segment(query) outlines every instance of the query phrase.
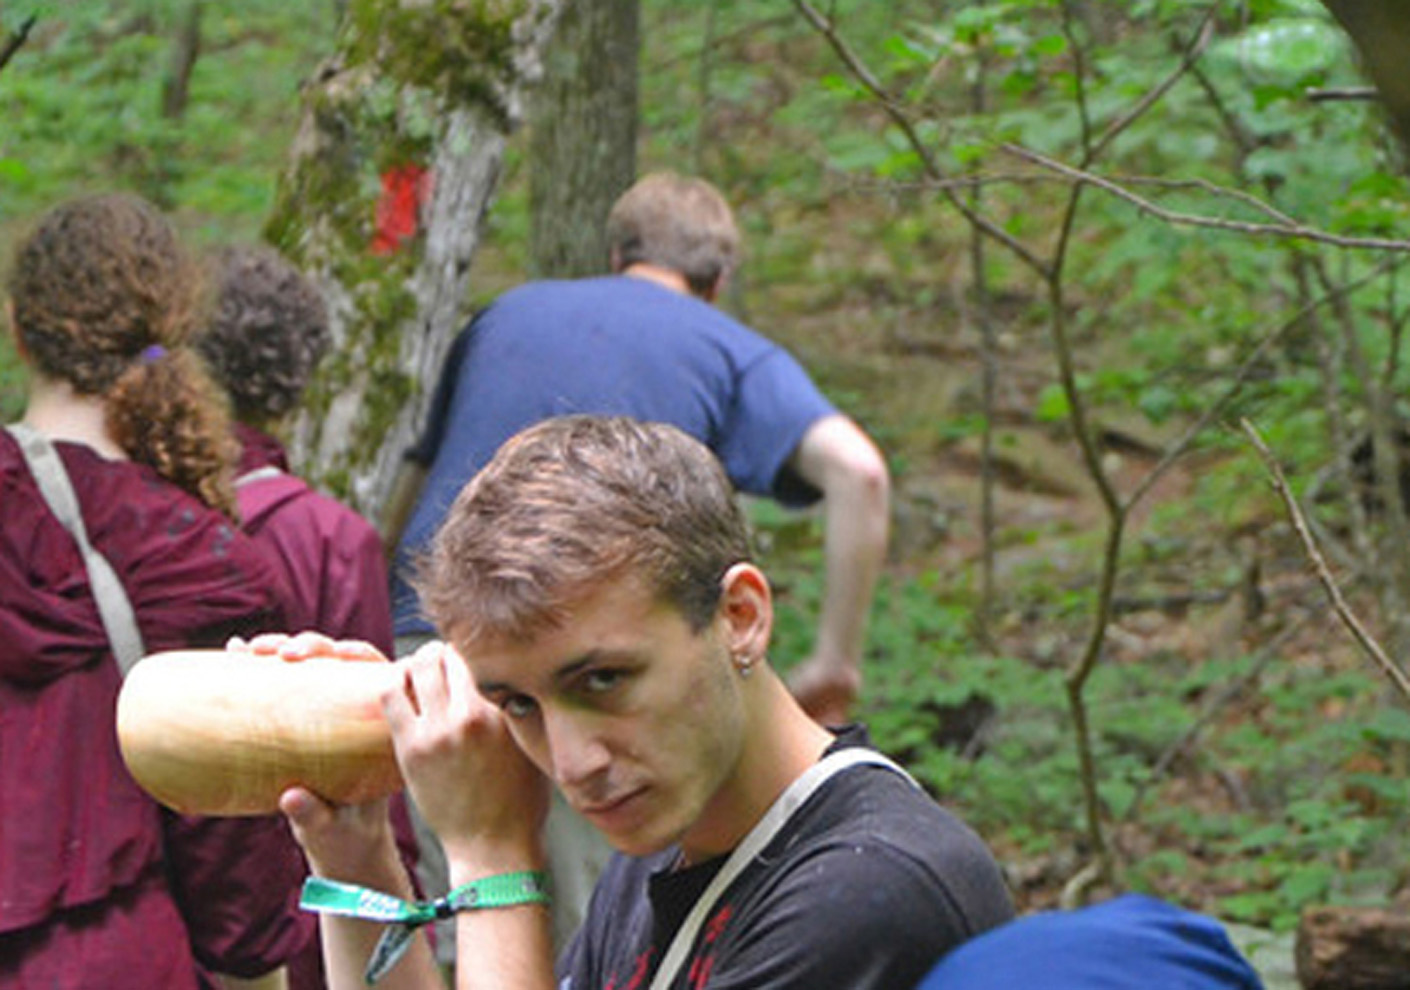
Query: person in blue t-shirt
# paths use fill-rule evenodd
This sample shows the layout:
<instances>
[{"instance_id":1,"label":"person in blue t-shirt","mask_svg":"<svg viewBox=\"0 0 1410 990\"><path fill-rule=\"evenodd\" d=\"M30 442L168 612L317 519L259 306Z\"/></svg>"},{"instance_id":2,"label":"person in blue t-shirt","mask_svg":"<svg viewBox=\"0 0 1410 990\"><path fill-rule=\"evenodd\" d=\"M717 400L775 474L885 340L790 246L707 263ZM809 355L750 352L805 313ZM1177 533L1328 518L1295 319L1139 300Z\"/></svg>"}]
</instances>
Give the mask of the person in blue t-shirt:
<instances>
[{"instance_id":1,"label":"person in blue t-shirt","mask_svg":"<svg viewBox=\"0 0 1410 990\"><path fill-rule=\"evenodd\" d=\"M737 489L797 507L821 501L824 518L825 592L812 654L794 670L789 683L805 710L825 724L843 724L859 689L866 618L885 553L889 514L889 477L884 458L865 433L826 399L792 355L712 305L738 262L740 237L730 208L714 187L700 179L659 172L642 179L619 199L608 218L611 277L530 282L503 295L463 330L450 349L420 441L410 450L383 529L396 543L393 573L393 604L397 634L409 648L433 633L406 578L460 489L512 434L544 418L567 413L617 414L675 425L710 447L722 461Z\"/></svg>"},{"instance_id":2,"label":"person in blue t-shirt","mask_svg":"<svg viewBox=\"0 0 1410 990\"><path fill-rule=\"evenodd\" d=\"M997 927L956 947L933 968L916 990L1109 990L1264 990L1258 974L1232 944L1223 927L1213 919L1147 896L1128 894L1091 907L1036 913Z\"/></svg>"}]
</instances>

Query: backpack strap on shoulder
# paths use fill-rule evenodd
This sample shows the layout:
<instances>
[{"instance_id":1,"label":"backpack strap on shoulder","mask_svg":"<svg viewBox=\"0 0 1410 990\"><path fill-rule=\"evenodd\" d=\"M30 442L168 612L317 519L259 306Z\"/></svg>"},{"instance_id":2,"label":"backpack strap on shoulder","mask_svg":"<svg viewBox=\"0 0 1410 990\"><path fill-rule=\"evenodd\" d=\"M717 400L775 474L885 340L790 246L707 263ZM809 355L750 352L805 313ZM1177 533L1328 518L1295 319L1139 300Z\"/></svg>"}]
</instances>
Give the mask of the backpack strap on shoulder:
<instances>
[{"instance_id":1,"label":"backpack strap on shoulder","mask_svg":"<svg viewBox=\"0 0 1410 990\"><path fill-rule=\"evenodd\" d=\"M4 427L16 440L41 493L52 513L71 535L80 549L103 625L123 677L146 652L129 596L108 560L89 541L77 498L67 472L54 446L45 436L23 424L11 424Z\"/></svg>"}]
</instances>

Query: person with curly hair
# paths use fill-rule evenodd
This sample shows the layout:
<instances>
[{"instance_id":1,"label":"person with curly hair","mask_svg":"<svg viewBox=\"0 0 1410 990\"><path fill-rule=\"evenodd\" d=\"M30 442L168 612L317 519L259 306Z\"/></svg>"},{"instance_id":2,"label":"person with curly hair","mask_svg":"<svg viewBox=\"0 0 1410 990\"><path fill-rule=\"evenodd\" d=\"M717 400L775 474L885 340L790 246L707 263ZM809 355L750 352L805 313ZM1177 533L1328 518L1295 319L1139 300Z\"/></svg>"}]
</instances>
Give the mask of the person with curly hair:
<instances>
[{"instance_id":1,"label":"person with curly hair","mask_svg":"<svg viewBox=\"0 0 1410 990\"><path fill-rule=\"evenodd\" d=\"M242 526L284 576L293 594L289 628L315 630L337 640L365 640L390 656L393 640L388 573L380 537L372 525L351 508L317 490L291 472L285 448L272 432L297 405L332 340L323 296L308 278L271 247L234 245L217 252L210 265L215 296L211 317L199 335L196 346L231 399L241 454L235 485ZM316 990L324 985L320 953L315 943L289 965L290 990ZM404 796L396 795L390 803L402 860L413 870L418 860L415 834Z\"/></svg>"},{"instance_id":2,"label":"person with curly hair","mask_svg":"<svg viewBox=\"0 0 1410 990\"><path fill-rule=\"evenodd\" d=\"M226 247L213 258L214 301L212 314L195 345L231 399L241 453L235 487L244 527L284 573L295 598L296 612L289 617L293 628L316 630L337 638L366 640L389 654L392 650L392 622L388 574L379 534L366 518L292 474L285 449L274 433L285 416L296 407L331 341L326 305L317 289L300 271L270 247Z\"/></svg>"},{"instance_id":3,"label":"person with curly hair","mask_svg":"<svg viewBox=\"0 0 1410 990\"><path fill-rule=\"evenodd\" d=\"M221 646L232 636L286 627L286 591L278 574L234 522L234 445L224 402L189 342L198 317L198 277L165 216L135 195L111 194L75 199L50 210L20 244L8 277L5 313L30 379L23 422L0 431L0 802L0 986L77 988L122 986L187 990L275 973L314 938L314 927L296 906L305 867L280 818L197 819L168 812L142 791L123 766L115 728L115 702L125 669L145 652Z\"/></svg>"}]
</instances>

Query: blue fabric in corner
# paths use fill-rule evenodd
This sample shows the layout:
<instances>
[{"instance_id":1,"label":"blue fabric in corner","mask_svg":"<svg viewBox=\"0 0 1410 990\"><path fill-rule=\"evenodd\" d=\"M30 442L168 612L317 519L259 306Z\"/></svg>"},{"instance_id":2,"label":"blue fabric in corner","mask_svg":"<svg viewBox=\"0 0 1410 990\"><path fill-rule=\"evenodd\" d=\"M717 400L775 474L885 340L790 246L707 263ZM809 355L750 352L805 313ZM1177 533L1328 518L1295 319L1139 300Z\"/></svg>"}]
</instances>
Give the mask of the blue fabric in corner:
<instances>
[{"instance_id":1,"label":"blue fabric in corner","mask_svg":"<svg viewBox=\"0 0 1410 990\"><path fill-rule=\"evenodd\" d=\"M964 943L939 962L916 990L1205 990L1264 990L1257 973L1232 944L1223 928L1216 920L1147 896L1128 894L1094 906L1068 911L1051 911L1025 916Z\"/></svg>"}]
</instances>

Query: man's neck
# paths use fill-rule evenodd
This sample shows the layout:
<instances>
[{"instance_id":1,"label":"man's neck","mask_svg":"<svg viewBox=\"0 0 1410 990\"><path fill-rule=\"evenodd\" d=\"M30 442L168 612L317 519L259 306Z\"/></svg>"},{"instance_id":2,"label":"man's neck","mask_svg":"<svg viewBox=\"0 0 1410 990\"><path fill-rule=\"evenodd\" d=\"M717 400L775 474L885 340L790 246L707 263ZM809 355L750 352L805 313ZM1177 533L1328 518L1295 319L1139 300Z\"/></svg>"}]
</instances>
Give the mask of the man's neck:
<instances>
[{"instance_id":1,"label":"man's neck","mask_svg":"<svg viewBox=\"0 0 1410 990\"><path fill-rule=\"evenodd\" d=\"M770 669L760 670L752 687L757 693L751 701L743 752L733 777L680 845L686 863L696 863L726 853L740 843L788 786L819 760L836 738L805 714L792 698L782 680Z\"/></svg>"},{"instance_id":2,"label":"man's neck","mask_svg":"<svg viewBox=\"0 0 1410 990\"><path fill-rule=\"evenodd\" d=\"M643 262L639 262L628 266L621 271L623 275L651 282L683 295L696 296L683 275L674 270Z\"/></svg>"}]
</instances>

